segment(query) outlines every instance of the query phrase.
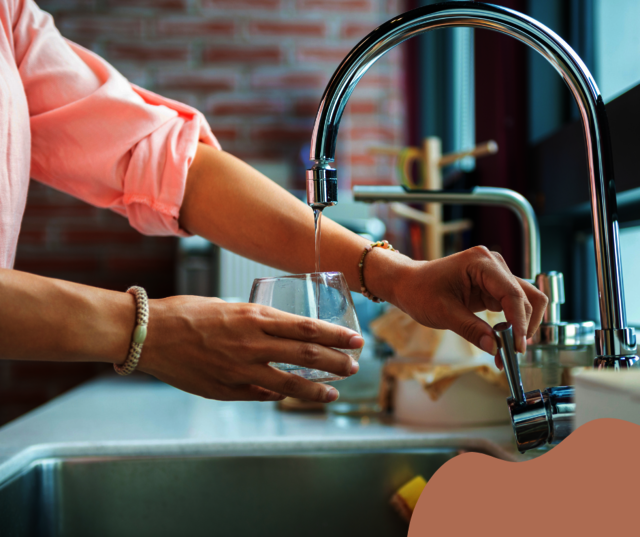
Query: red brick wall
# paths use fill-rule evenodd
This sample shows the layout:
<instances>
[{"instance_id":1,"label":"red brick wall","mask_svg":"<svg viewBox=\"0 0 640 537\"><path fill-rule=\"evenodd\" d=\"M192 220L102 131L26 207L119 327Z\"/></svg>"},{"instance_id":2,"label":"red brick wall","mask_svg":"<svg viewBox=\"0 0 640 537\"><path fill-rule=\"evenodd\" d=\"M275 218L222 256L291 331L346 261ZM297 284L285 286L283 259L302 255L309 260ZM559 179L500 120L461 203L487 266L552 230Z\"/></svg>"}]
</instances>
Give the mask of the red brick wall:
<instances>
[{"instance_id":1,"label":"red brick wall","mask_svg":"<svg viewBox=\"0 0 640 537\"><path fill-rule=\"evenodd\" d=\"M38 5L53 14L63 35L102 55L134 83L203 110L224 148L244 159L286 161L301 172L289 180L293 187L304 188L300 149L309 142L315 113L325 84L346 53L375 26L403 10L403 0L41 0ZM17 254L16 269L121 290L136 282L146 287L153 298L173 294L176 239L142 237L129 226L126 220L106 210L97 209L33 182L31 187ZM404 124L400 51L393 51L374 66L358 85L342 123L337 157L343 182L389 182L392 170L366 153L368 145L402 143ZM0 422L4 422L68 388L102 368L96 366L0 363Z\"/></svg>"}]
</instances>

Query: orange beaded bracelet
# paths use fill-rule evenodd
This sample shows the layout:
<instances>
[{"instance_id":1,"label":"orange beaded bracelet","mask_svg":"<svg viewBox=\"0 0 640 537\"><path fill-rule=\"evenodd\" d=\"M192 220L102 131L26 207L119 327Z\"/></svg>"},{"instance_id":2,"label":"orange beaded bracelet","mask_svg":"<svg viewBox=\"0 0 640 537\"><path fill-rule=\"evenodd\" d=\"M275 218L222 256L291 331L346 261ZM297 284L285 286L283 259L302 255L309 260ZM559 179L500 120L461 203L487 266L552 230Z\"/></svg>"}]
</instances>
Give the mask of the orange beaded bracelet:
<instances>
[{"instance_id":1,"label":"orange beaded bracelet","mask_svg":"<svg viewBox=\"0 0 640 537\"><path fill-rule=\"evenodd\" d=\"M373 295L367 290L364 279L364 261L367 254L373 250L373 248L378 247L397 252L397 251L388 241L384 240L385 241L378 241L366 246L363 252L358 265L359 269L359 279L361 287L361 291L362 295L376 303L382 302L381 299Z\"/></svg>"}]
</instances>

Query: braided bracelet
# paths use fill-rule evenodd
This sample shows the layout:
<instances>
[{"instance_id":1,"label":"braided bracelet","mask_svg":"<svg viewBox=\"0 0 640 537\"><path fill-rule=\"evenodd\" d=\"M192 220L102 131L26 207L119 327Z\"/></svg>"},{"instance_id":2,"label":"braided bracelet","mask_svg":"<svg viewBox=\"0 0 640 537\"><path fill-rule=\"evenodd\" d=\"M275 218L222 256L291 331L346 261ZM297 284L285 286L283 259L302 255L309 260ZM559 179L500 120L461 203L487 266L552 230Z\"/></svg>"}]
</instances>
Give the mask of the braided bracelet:
<instances>
[{"instance_id":1,"label":"braided bracelet","mask_svg":"<svg viewBox=\"0 0 640 537\"><path fill-rule=\"evenodd\" d=\"M119 375L124 376L131 374L137 367L140 357L143 345L147 335L147 327L149 319L149 315L148 298L145 290L141 287L137 286L133 286L126 291L135 296L137 313L136 318L136 324L127 358L122 365L114 364L114 369Z\"/></svg>"},{"instance_id":2,"label":"braided bracelet","mask_svg":"<svg viewBox=\"0 0 640 537\"><path fill-rule=\"evenodd\" d=\"M361 291L362 295L376 303L383 302L381 299L373 295L367 290L364 279L364 261L367 254L373 250L373 248L378 247L397 252L397 251L388 241L384 240L385 241L378 241L366 246L363 252L358 265L359 269L359 279L361 287Z\"/></svg>"}]
</instances>

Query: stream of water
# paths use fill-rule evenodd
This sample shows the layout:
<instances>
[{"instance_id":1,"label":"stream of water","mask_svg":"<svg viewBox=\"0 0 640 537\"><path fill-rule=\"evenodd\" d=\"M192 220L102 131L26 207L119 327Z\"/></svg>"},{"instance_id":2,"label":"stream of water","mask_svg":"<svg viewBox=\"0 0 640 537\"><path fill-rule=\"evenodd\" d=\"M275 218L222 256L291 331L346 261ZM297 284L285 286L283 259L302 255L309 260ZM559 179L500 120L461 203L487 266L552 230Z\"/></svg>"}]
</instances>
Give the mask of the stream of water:
<instances>
[{"instance_id":1,"label":"stream of water","mask_svg":"<svg viewBox=\"0 0 640 537\"><path fill-rule=\"evenodd\" d=\"M315 274L316 272L315 281L315 297L317 318L320 319L320 254L321 230L322 208L314 208L315 244Z\"/></svg>"}]
</instances>

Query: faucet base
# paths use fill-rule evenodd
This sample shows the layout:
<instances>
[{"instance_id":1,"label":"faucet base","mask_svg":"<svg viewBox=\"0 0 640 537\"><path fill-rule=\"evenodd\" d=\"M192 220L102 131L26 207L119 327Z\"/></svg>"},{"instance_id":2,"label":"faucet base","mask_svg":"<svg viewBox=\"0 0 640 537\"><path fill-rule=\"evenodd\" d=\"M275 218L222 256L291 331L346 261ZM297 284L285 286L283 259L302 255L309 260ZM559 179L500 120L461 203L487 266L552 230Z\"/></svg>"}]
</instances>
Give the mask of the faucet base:
<instances>
[{"instance_id":1,"label":"faucet base","mask_svg":"<svg viewBox=\"0 0 640 537\"><path fill-rule=\"evenodd\" d=\"M628 355L626 356L599 356L594 359L594 368L600 370L608 369L611 370L617 370L640 369L640 357L633 355Z\"/></svg>"},{"instance_id":2,"label":"faucet base","mask_svg":"<svg viewBox=\"0 0 640 537\"><path fill-rule=\"evenodd\" d=\"M557 445L572 432L575 412L574 391L573 386L557 386L543 391L537 390L526 392L524 403L518 403L511 397L507 399L511 417L517 448L521 453L548 444Z\"/></svg>"}]
</instances>

